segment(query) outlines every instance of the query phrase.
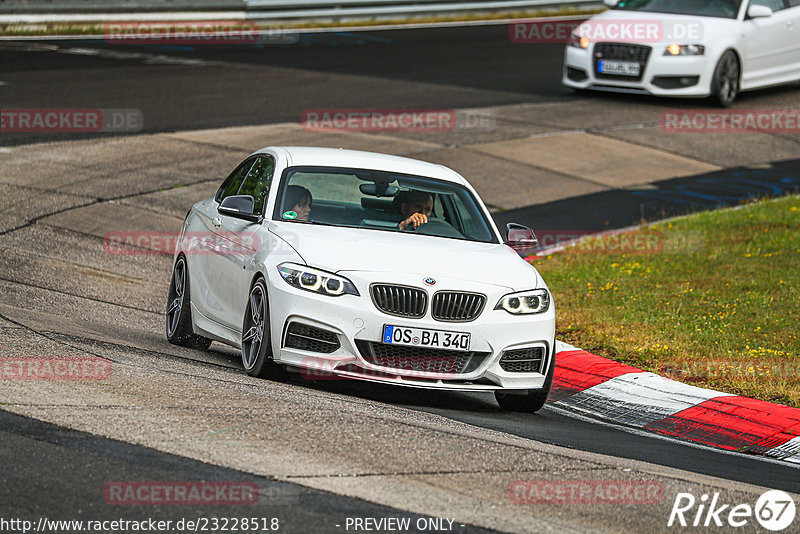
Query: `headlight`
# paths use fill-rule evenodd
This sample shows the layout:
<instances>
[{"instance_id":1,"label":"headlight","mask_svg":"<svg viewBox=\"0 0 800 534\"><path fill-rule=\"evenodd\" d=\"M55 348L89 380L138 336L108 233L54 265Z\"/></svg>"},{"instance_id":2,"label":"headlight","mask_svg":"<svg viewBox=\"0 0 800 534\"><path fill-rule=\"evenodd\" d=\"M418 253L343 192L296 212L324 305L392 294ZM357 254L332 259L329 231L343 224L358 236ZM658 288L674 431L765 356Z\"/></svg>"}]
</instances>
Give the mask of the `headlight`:
<instances>
[{"instance_id":1,"label":"headlight","mask_svg":"<svg viewBox=\"0 0 800 534\"><path fill-rule=\"evenodd\" d=\"M501 298L494 309L497 310L503 309L509 313L516 315L545 313L549 308L550 300L549 292L545 289L534 290L510 294Z\"/></svg>"},{"instance_id":2,"label":"headlight","mask_svg":"<svg viewBox=\"0 0 800 534\"><path fill-rule=\"evenodd\" d=\"M567 45L574 47L584 49L588 48L590 42L587 37L580 37L578 34L572 33L569 40Z\"/></svg>"},{"instance_id":3,"label":"headlight","mask_svg":"<svg viewBox=\"0 0 800 534\"><path fill-rule=\"evenodd\" d=\"M697 44L683 45L672 44L666 47L664 54L666 56L675 56L684 55L693 56L704 55L705 47Z\"/></svg>"},{"instance_id":4,"label":"headlight","mask_svg":"<svg viewBox=\"0 0 800 534\"><path fill-rule=\"evenodd\" d=\"M347 278L313 268L289 263L285 263L278 266L279 273L286 282L294 287L305 290L329 296L339 296L345 294L360 296L353 283Z\"/></svg>"}]
</instances>

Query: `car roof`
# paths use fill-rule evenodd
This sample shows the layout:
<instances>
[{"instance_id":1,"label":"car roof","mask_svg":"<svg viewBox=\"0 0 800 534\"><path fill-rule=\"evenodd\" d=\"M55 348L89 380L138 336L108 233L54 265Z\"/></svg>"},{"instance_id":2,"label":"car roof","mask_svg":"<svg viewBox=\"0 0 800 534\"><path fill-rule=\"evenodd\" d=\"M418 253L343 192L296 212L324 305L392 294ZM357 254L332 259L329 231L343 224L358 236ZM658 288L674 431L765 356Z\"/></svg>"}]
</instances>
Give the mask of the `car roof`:
<instances>
[{"instance_id":1,"label":"car roof","mask_svg":"<svg viewBox=\"0 0 800 534\"><path fill-rule=\"evenodd\" d=\"M271 151L282 152L286 155L289 166L318 166L366 169L385 171L429 177L466 185L466 180L456 172L444 166L409 158L372 152L335 148L284 146L274 146L261 149L257 153Z\"/></svg>"}]
</instances>

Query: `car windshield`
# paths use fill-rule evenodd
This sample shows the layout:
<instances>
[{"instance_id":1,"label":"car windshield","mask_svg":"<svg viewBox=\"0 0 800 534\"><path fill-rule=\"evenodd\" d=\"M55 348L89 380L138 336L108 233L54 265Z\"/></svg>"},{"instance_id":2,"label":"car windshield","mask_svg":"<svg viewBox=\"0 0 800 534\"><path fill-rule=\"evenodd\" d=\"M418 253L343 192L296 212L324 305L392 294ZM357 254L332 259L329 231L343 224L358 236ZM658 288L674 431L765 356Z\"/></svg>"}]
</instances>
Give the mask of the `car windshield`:
<instances>
[{"instance_id":1,"label":"car windshield","mask_svg":"<svg viewBox=\"0 0 800 534\"><path fill-rule=\"evenodd\" d=\"M485 215L471 192L461 185L431 178L370 170L333 168L328 167L296 168L285 171L273 219L296 223L317 224L396 232L403 232L481 242L497 242ZM401 223L414 213L425 213L429 221L416 228L401 229Z\"/></svg>"},{"instance_id":2,"label":"car windshield","mask_svg":"<svg viewBox=\"0 0 800 534\"><path fill-rule=\"evenodd\" d=\"M614 8L622 10L651 12L727 18L736 18L741 4L741 0L620 0Z\"/></svg>"}]
</instances>

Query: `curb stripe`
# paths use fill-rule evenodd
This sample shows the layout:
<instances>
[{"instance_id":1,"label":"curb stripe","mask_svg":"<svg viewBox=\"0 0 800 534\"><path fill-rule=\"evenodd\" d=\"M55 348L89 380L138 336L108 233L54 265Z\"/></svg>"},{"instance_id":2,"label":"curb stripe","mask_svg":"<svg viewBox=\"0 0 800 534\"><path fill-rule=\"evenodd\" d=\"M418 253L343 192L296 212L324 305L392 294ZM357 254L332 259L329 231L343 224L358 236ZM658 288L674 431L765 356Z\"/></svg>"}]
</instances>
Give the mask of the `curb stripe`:
<instances>
[{"instance_id":1,"label":"curb stripe","mask_svg":"<svg viewBox=\"0 0 800 534\"><path fill-rule=\"evenodd\" d=\"M776 458L786 460L786 461L800 464L800 437L794 437L789 441L770 450L765 451L764 455Z\"/></svg>"},{"instance_id":2,"label":"curb stripe","mask_svg":"<svg viewBox=\"0 0 800 534\"><path fill-rule=\"evenodd\" d=\"M685 384L590 353L558 341L556 363L550 395L547 400L563 407L615 422L634 426L678 439L727 450L758 454L800 464L800 409Z\"/></svg>"},{"instance_id":3,"label":"curb stripe","mask_svg":"<svg viewBox=\"0 0 800 534\"><path fill-rule=\"evenodd\" d=\"M638 369L578 349L569 351L559 352L556 358L556 367L550 393L548 399L552 401L559 401L592 387L596 386L620 375L633 372L642 372Z\"/></svg>"},{"instance_id":4,"label":"curb stripe","mask_svg":"<svg viewBox=\"0 0 800 534\"><path fill-rule=\"evenodd\" d=\"M697 405L719 395L718 392L687 385L661 377L652 373L639 371L618 376L576 394L560 403L572 408L591 413L623 423L642 427Z\"/></svg>"},{"instance_id":5,"label":"curb stripe","mask_svg":"<svg viewBox=\"0 0 800 534\"><path fill-rule=\"evenodd\" d=\"M663 434L675 436L729 450L742 450L762 454L768 450L784 444L800 434L800 410L759 400L738 396L731 396L722 398L715 398L651 424L645 427Z\"/></svg>"}]
</instances>

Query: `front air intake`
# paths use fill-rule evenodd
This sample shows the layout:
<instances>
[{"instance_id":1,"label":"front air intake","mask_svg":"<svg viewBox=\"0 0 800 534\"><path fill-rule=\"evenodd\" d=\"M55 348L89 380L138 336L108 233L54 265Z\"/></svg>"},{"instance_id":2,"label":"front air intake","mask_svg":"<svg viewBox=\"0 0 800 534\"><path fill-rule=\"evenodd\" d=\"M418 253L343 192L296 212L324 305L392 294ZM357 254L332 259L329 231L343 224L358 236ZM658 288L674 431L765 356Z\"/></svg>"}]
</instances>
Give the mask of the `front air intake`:
<instances>
[{"instance_id":1,"label":"front air intake","mask_svg":"<svg viewBox=\"0 0 800 534\"><path fill-rule=\"evenodd\" d=\"M292 322L287 328L284 343L284 347L321 353L330 353L334 352L340 348L340 343L336 334L329 331L296 322Z\"/></svg>"},{"instance_id":2,"label":"front air intake","mask_svg":"<svg viewBox=\"0 0 800 534\"><path fill-rule=\"evenodd\" d=\"M362 357L368 362L374 365L399 371L456 374L469 373L479 368L490 354L489 352L483 352L471 351L467 352L388 344L361 340L356 340L356 345Z\"/></svg>"},{"instance_id":3,"label":"front air intake","mask_svg":"<svg viewBox=\"0 0 800 534\"><path fill-rule=\"evenodd\" d=\"M505 351L502 356L499 363L502 369L507 372L511 372L515 373L520 372L526 373L541 372L541 369L545 351L542 347L534 347L528 348Z\"/></svg>"}]
</instances>

